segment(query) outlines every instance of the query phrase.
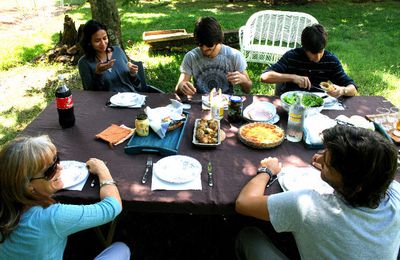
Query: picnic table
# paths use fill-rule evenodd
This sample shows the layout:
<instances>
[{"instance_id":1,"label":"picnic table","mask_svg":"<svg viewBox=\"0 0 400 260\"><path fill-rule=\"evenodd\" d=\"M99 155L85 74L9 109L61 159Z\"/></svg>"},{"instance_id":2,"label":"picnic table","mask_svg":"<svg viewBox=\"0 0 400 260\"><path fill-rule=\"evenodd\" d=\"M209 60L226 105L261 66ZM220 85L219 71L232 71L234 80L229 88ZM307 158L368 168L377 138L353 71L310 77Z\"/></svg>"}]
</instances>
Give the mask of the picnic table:
<instances>
[{"instance_id":1,"label":"picnic table","mask_svg":"<svg viewBox=\"0 0 400 260\"><path fill-rule=\"evenodd\" d=\"M251 148L243 144L237 137L238 128L244 123L230 124L225 118L221 122L221 128L226 132L226 139L218 147L210 149L195 146L192 142L193 130L195 119L206 117L210 111L203 110L200 103L191 103L190 114L182 140L177 154L190 156L198 160L202 166L201 180L202 184L202 190L151 190L151 173L146 184L140 183L145 169L148 153L130 154L125 153L124 148L126 142L112 148L104 142L97 140L94 136L112 124L124 124L129 127L134 127L134 121L137 114L143 112L143 108L139 109L113 108L105 105L114 93L108 92L76 91L73 94L76 120L75 126L62 130L58 123L58 117L56 108L53 102L20 134L29 135L48 134L56 146L61 160L75 160L84 162L90 158L95 157L107 161L107 165L117 183L126 210L145 213L162 213L185 214L189 213L209 215L229 215L236 214L234 210L235 201L241 189L256 173L260 160L269 156L276 156L281 160L284 166L308 166L312 156L317 150L306 149L303 143L293 143L286 140L276 148L263 150ZM322 112L332 118L342 114L350 116L355 114L363 116L375 113L376 107L391 107L392 105L381 96L357 96L343 100L347 108L343 111L329 110ZM90 175L82 191L61 190L56 195L57 199L64 202L79 203L91 203L99 200L99 186L91 187L90 183L94 177ZM286 130L287 112L282 109L279 98L266 96L255 96L247 95L244 106L250 105L253 101L269 101L275 105L280 119L277 125ZM171 99L176 97L172 94L149 93L145 104L151 108L168 105ZM212 161L214 174L214 187L208 187L207 163ZM269 194L282 192L280 184L276 182L265 191ZM163 157L155 152L152 156L154 163ZM400 174L397 172L396 179L400 182Z\"/></svg>"}]
</instances>

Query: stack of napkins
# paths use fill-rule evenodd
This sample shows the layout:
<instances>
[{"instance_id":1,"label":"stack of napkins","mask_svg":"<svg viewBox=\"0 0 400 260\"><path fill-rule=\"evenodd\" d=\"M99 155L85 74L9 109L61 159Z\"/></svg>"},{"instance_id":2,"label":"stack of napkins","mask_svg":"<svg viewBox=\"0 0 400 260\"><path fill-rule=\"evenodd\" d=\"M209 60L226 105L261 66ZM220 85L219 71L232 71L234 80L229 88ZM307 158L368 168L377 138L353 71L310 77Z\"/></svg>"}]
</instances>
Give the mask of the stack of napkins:
<instances>
[{"instance_id":1,"label":"stack of napkins","mask_svg":"<svg viewBox=\"0 0 400 260\"><path fill-rule=\"evenodd\" d=\"M180 120L185 118L183 114L182 115L183 109L183 104L178 101L174 99L170 99L171 102L172 103L164 107L158 107L153 109L147 106L144 111L147 115L152 129L160 138L164 138L165 136L171 121Z\"/></svg>"},{"instance_id":2,"label":"stack of napkins","mask_svg":"<svg viewBox=\"0 0 400 260\"><path fill-rule=\"evenodd\" d=\"M97 133L96 138L101 139L107 142L108 142L111 147L119 144L123 142L132 136L135 131L135 129L130 128L123 125L118 126L118 125L113 124L107 128L98 134Z\"/></svg>"},{"instance_id":3,"label":"stack of napkins","mask_svg":"<svg viewBox=\"0 0 400 260\"><path fill-rule=\"evenodd\" d=\"M315 148L320 148L318 147L323 145L322 144L321 134L323 130L333 127L336 125L336 121L332 119L327 116L320 113L314 113L316 114L309 115L305 117L304 122L304 128L303 130L304 134L303 138L305 143L310 146L315 146Z\"/></svg>"}]
</instances>

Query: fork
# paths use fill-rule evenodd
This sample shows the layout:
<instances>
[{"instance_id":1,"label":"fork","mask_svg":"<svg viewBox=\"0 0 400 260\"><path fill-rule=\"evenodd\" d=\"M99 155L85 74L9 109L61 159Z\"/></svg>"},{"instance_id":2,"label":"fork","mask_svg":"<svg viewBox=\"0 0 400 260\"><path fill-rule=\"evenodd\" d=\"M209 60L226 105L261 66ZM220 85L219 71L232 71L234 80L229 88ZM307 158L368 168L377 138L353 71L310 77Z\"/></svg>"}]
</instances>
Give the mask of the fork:
<instances>
[{"instance_id":1,"label":"fork","mask_svg":"<svg viewBox=\"0 0 400 260\"><path fill-rule=\"evenodd\" d=\"M143 176L141 181L143 185L144 184L145 184L147 180L147 175L149 171L149 169L152 165L152 159L153 158L149 157L147 159L145 172Z\"/></svg>"}]
</instances>

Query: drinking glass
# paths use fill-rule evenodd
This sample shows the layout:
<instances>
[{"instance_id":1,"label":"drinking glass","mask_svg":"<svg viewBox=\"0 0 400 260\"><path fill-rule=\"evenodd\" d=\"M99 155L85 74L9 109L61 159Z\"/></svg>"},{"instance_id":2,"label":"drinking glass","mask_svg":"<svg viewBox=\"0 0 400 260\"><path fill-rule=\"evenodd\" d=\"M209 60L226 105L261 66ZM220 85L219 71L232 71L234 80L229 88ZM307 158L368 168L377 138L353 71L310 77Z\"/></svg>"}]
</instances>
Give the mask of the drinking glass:
<instances>
[{"instance_id":1,"label":"drinking glass","mask_svg":"<svg viewBox=\"0 0 400 260\"><path fill-rule=\"evenodd\" d=\"M397 127L398 122L399 118L399 108L394 106L390 108L390 113L387 118L387 120L391 125L393 129L396 129Z\"/></svg>"},{"instance_id":2,"label":"drinking glass","mask_svg":"<svg viewBox=\"0 0 400 260\"><path fill-rule=\"evenodd\" d=\"M377 123L381 125L386 129L384 130L388 130L387 124L387 117L390 112L390 109L382 107L378 107L376 110L376 111L379 115L376 116L374 120Z\"/></svg>"}]
</instances>

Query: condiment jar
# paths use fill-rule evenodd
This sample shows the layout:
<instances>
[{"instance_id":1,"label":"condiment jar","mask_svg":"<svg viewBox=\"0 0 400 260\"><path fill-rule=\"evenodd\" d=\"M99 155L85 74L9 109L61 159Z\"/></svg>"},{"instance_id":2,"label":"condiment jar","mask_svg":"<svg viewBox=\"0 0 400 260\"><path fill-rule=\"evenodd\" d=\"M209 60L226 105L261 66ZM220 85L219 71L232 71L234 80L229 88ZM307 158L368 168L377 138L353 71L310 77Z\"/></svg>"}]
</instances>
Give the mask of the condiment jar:
<instances>
[{"instance_id":1,"label":"condiment jar","mask_svg":"<svg viewBox=\"0 0 400 260\"><path fill-rule=\"evenodd\" d=\"M228 115L228 121L231 122L239 122L242 120L243 112L243 100L241 97L237 96L231 96L229 100Z\"/></svg>"},{"instance_id":2,"label":"condiment jar","mask_svg":"<svg viewBox=\"0 0 400 260\"><path fill-rule=\"evenodd\" d=\"M135 133L139 136L148 136L149 134L149 126L150 126L148 118L146 114L143 113L138 115L137 116L135 120L135 129L136 127Z\"/></svg>"}]
</instances>

